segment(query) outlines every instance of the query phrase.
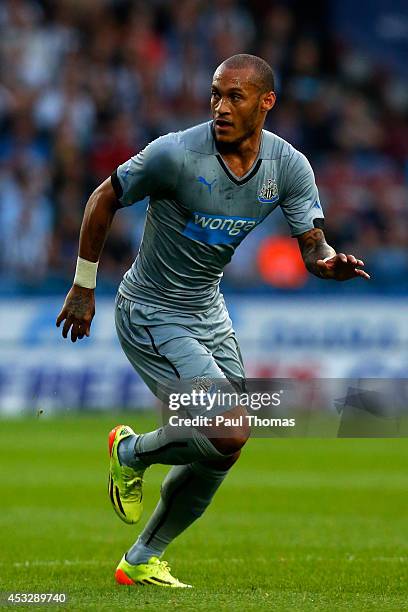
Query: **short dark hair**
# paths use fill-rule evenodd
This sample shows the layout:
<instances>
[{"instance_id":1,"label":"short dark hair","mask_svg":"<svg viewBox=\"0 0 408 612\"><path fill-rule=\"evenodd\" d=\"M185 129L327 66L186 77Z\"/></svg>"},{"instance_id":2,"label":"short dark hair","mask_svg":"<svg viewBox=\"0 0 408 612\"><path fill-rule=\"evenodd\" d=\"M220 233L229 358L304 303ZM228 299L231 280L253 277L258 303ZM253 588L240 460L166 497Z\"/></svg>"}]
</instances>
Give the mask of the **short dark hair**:
<instances>
[{"instance_id":1,"label":"short dark hair","mask_svg":"<svg viewBox=\"0 0 408 612\"><path fill-rule=\"evenodd\" d=\"M252 68L257 80L257 82L262 92L274 91L275 85L275 80L273 71L270 65L262 58L249 54L238 54L230 57L223 62L220 66L231 69L239 69Z\"/></svg>"}]
</instances>

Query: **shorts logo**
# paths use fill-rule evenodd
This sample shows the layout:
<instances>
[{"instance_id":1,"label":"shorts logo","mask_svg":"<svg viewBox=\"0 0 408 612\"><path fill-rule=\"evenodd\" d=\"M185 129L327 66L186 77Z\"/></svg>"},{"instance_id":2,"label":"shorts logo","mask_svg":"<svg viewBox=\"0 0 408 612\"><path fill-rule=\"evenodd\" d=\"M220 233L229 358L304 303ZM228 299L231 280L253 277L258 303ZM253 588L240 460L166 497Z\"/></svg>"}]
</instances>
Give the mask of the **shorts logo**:
<instances>
[{"instance_id":1,"label":"shorts logo","mask_svg":"<svg viewBox=\"0 0 408 612\"><path fill-rule=\"evenodd\" d=\"M192 389L196 391L200 391L201 390L205 392L209 392L212 388L214 385L213 381L209 378L204 376L200 377L201 376L197 376L192 379Z\"/></svg>"},{"instance_id":2,"label":"shorts logo","mask_svg":"<svg viewBox=\"0 0 408 612\"><path fill-rule=\"evenodd\" d=\"M239 244L246 235L259 223L264 219L262 218L246 218L233 216L229 217L221 215L211 215L196 211L185 227L183 234L192 239L208 244Z\"/></svg>"},{"instance_id":3,"label":"shorts logo","mask_svg":"<svg viewBox=\"0 0 408 612\"><path fill-rule=\"evenodd\" d=\"M279 198L278 188L275 179L268 179L267 183L264 183L258 195L258 201L261 203L272 203L276 202Z\"/></svg>"}]
</instances>

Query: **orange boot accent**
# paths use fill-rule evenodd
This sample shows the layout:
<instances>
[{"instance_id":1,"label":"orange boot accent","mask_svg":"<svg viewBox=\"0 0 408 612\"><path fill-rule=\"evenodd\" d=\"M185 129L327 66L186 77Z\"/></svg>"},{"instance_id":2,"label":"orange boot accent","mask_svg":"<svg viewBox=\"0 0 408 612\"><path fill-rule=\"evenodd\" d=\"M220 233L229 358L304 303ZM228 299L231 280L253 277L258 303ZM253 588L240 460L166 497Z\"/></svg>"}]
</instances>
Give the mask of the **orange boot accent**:
<instances>
[{"instance_id":1,"label":"orange boot accent","mask_svg":"<svg viewBox=\"0 0 408 612\"><path fill-rule=\"evenodd\" d=\"M124 571L121 569L117 569L115 573L115 578L117 582L118 583L124 585L135 585L134 581L126 575Z\"/></svg>"},{"instance_id":2,"label":"orange boot accent","mask_svg":"<svg viewBox=\"0 0 408 612\"><path fill-rule=\"evenodd\" d=\"M120 425L118 425L110 431L108 438L109 450L109 454L110 456L112 452L112 448L117 430L122 426Z\"/></svg>"}]
</instances>

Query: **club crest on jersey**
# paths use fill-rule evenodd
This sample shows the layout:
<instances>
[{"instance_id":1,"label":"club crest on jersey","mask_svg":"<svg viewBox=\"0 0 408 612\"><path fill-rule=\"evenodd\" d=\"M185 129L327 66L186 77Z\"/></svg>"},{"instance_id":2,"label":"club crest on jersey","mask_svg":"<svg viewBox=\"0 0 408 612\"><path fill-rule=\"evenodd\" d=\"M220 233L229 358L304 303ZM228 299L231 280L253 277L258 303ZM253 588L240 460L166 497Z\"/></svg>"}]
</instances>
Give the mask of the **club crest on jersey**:
<instances>
[{"instance_id":1,"label":"club crest on jersey","mask_svg":"<svg viewBox=\"0 0 408 612\"><path fill-rule=\"evenodd\" d=\"M268 179L267 183L264 183L258 195L258 201L261 203L272 203L276 202L279 198L278 188L275 179Z\"/></svg>"}]
</instances>

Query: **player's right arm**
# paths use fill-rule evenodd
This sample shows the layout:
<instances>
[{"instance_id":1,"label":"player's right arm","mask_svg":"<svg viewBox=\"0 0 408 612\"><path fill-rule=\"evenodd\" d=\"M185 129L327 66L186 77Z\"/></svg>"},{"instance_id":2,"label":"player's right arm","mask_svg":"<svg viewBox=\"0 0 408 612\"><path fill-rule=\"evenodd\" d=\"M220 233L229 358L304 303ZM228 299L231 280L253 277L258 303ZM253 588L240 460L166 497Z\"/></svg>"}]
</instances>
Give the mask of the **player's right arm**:
<instances>
[{"instance_id":1,"label":"player's right arm","mask_svg":"<svg viewBox=\"0 0 408 612\"><path fill-rule=\"evenodd\" d=\"M71 338L72 342L90 335L91 323L95 313L94 289L96 282L96 267L115 213L118 209L142 200L146 197L162 192L168 194L173 193L184 161L185 153L184 147L176 134L168 134L150 143L146 148L117 168L110 178L104 181L92 194L87 202L80 232L78 265L73 285L68 293L56 323L58 327L64 321L62 334L65 339L71 330ZM82 278L92 274L92 266L94 266L94 283L75 282L77 278Z\"/></svg>"},{"instance_id":2,"label":"player's right arm","mask_svg":"<svg viewBox=\"0 0 408 612\"><path fill-rule=\"evenodd\" d=\"M111 178L107 178L91 195L86 206L81 227L79 243L79 257L92 265L98 262L115 213L120 206L113 188ZM57 318L56 323L58 327L64 321L62 334L65 339L71 330L71 338L72 342L90 335L90 328L95 312L95 305L94 288L89 288L76 284L75 281L67 295L62 309Z\"/></svg>"}]
</instances>

